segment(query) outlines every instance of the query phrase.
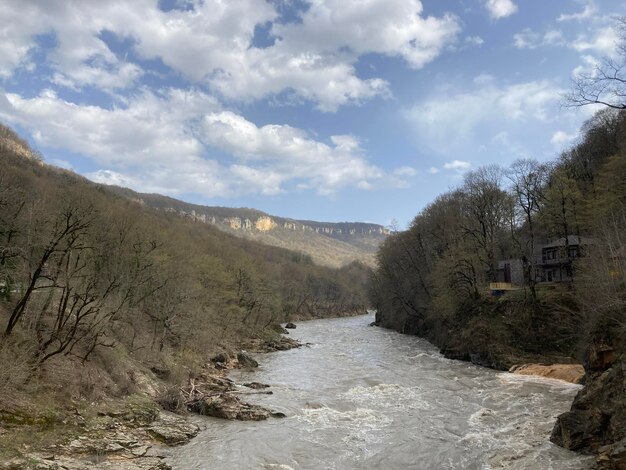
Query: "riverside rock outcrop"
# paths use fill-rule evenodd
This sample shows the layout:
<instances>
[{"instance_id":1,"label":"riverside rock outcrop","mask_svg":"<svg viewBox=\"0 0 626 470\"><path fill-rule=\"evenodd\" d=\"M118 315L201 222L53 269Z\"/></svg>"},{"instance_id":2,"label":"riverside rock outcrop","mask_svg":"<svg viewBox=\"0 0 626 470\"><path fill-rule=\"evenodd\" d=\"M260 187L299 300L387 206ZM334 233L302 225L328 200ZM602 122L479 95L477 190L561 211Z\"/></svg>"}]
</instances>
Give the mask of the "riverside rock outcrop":
<instances>
[{"instance_id":1,"label":"riverside rock outcrop","mask_svg":"<svg viewBox=\"0 0 626 470\"><path fill-rule=\"evenodd\" d=\"M587 374L585 387L579 392L574 401L571 410L559 416L551 436L552 442L567 449L598 454L597 468L603 470L626 470L626 354L619 355L615 349L604 343L592 343L587 352L584 365Z\"/></svg>"},{"instance_id":2,"label":"riverside rock outcrop","mask_svg":"<svg viewBox=\"0 0 626 470\"><path fill-rule=\"evenodd\" d=\"M537 376L565 381L576 384L580 384L585 374L584 367L580 364L554 364L550 365L534 364L525 364L523 365L515 365L508 371L518 375L526 375Z\"/></svg>"}]
</instances>

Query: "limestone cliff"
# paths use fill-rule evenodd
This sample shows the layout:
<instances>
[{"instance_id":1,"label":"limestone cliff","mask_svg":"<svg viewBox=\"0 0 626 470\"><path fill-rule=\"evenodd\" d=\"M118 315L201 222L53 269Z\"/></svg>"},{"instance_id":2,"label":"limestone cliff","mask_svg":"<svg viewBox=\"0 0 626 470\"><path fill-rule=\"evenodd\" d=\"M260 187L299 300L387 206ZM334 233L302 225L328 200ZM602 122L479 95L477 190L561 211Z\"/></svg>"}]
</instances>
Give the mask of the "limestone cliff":
<instances>
[{"instance_id":1,"label":"limestone cliff","mask_svg":"<svg viewBox=\"0 0 626 470\"><path fill-rule=\"evenodd\" d=\"M109 189L125 197L161 211L173 213L199 223L212 225L220 229L241 237L253 239L266 244L297 251L309 256L316 263L333 267L338 267L357 261L374 267L376 250L390 232L383 226L369 223L351 222L334 223L292 219L270 215L254 209L242 208L211 207L191 204L167 197L153 194L142 194L123 188L111 186Z\"/></svg>"}]
</instances>

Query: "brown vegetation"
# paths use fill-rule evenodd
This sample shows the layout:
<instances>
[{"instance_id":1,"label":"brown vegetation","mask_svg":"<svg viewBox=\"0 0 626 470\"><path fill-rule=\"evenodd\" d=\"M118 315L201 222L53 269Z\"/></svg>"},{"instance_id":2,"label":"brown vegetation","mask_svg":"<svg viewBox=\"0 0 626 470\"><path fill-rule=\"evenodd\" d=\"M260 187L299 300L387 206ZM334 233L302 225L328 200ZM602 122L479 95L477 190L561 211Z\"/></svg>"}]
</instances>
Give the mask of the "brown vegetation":
<instances>
[{"instance_id":1,"label":"brown vegetation","mask_svg":"<svg viewBox=\"0 0 626 470\"><path fill-rule=\"evenodd\" d=\"M337 270L316 265L308 256L236 237L174 214L147 207L69 172L42 163L14 149L28 149L27 144L6 127L0 126L0 251L0 416L0 434L10 425L4 417L36 415L42 396L55 416L87 402L123 398L137 392L155 395L168 384L178 387L197 375L212 354L253 340L262 341L277 337L277 324L293 318L313 318L366 311L364 284L370 270L356 261Z\"/></svg>"}]
</instances>

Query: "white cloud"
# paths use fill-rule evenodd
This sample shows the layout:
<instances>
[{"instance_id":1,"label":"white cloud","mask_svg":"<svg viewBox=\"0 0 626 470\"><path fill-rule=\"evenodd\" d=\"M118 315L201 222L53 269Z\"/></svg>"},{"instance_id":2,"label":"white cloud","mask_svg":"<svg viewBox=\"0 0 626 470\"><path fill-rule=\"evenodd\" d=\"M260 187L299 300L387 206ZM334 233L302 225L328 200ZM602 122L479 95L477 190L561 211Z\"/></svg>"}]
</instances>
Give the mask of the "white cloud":
<instances>
[{"instance_id":1,"label":"white cloud","mask_svg":"<svg viewBox=\"0 0 626 470\"><path fill-rule=\"evenodd\" d=\"M569 45L578 52L594 52L601 55L609 57L614 57L617 53L617 44L619 40L619 35L617 30L612 26L607 26L599 29L590 35L581 35Z\"/></svg>"},{"instance_id":2,"label":"white cloud","mask_svg":"<svg viewBox=\"0 0 626 470\"><path fill-rule=\"evenodd\" d=\"M273 3L259 0L239 0L235 2L207 0L190 4L193 8L162 11L157 0L89 2L40 2L33 0L5 0L0 7L0 13L4 26L0 31L0 76L9 77L17 67L29 65L30 56L37 47L36 36L46 34L53 36L55 45L45 58L54 71L49 80L56 85L78 88L89 85L112 92L134 86L145 71L128 57L118 57L109 47L102 34L131 44L131 50L142 59L157 59L193 83L207 85L227 99L235 101L249 101L287 92L290 99L313 101L321 111L334 111L339 106L359 103L377 96L390 96L389 83L379 78L360 79L354 65L361 55L373 53L402 58L411 68L420 68L441 54L446 46L455 41L461 27L458 19L448 13L440 17L424 16L420 0L362 0L356 3L337 0L313 0L297 23L277 23L278 13ZM270 24L275 44L262 48L253 45L256 26Z\"/></svg>"},{"instance_id":3,"label":"white cloud","mask_svg":"<svg viewBox=\"0 0 626 470\"><path fill-rule=\"evenodd\" d=\"M420 68L440 54L445 46L454 40L461 27L457 18L448 14L441 17L422 17L423 7L420 0L364 0L357 2L347 2L343 0L313 0L310 7L301 17L302 23L274 24L272 32L281 39L281 45L291 49L335 53L345 47L357 55L373 53L402 57L412 68Z\"/></svg>"},{"instance_id":4,"label":"white cloud","mask_svg":"<svg viewBox=\"0 0 626 470\"><path fill-rule=\"evenodd\" d=\"M566 44L562 32L558 30L549 30L543 34L536 32L529 28L527 28L514 35L514 43L517 48L522 49L535 49L544 46L561 46Z\"/></svg>"},{"instance_id":5,"label":"white cloud","mask_svg":"<svg viewBox=\"0 0 626 470\"><path fill-rule=\"evenodd\" d=\"M465 38L465 43L469 45L479 46L483 45L485 41L480 36L476 35L474 36L469 36Z\"/></svg>"},{"instance_id":6,"label":"white cloud","mask_svg":"<svg viewBox=\"0 0 626 470\"><path fill-rule=\"evenodd\" d=\"M487 0L485 5L490 14L494 19L498 19L502 18L507 17L517 12L518 8L516 4L511 0Z\"/></svg>"},{"instance_id":7,"label":"white cloud","mask_svg":"<svg viewBox=\"0 0 626 470\"><path fill-rule=\"evenodd\" d=\"M412 176L407 166L389 174L366 160L358 139L349 135L332 136L329 143L313 139L305 131L286 125L268 125L260 127L231 111L224 111L214 98L199 91L185 91L178 89L166 89L157 94L147 90L129 100L126 106L109 109L96 106L80 105L60 99L53 91L47 90L38 97L27 99L15 94L0 95L0 119L30 129L37 144L43 147L62 148L85 156L101 168L87 175L96 181L127 186L143 191L177 194L181 192L194 193L208 197L225 197L253 193L269 195L282 192L286 185L294 185L328 195L346 187L371 188L381 185L406 186L405 177ZM219 161L209 156L216 148L232 155L231 160Z\"/></svg>"},{"instance_id":8,"label":"white cloud","mask_svg":"<svg viewBox=\"0 0 626 470\"><path fill-rule=\"evenodd\" d=\"M495 80L478 80L475 89L454 93L446 90L410 108L406 113L406 117L414 128L418 139L435 151L445 154L461 151L474 141L476 132L482 127L498 128L514 122L516 127L529 122L548 122L559 101L562 90L548 81L534 81L503 86L499 85Z\"/></svg>"},{"instance_id":9,"label":"white cloud","mask_svg":"<svg viewBox=\"0 0 626 470\"><path fill-rule=\"evenodd\" d=\"M571 142L576 138L576 134L570 134L564 131L559 130L555 132L552 136L550 141L555 147L560 148Z\"/></svg>"},{"instance_id":10,"label":"white cloud","mask_svg":"<svg viewBox=\"0 0 626 470\"><path fill-rule=\"evenodd\" d=\"M463 172L468 170L471 166L470 162L459 160L454 160L450 162L446 162L444 165L444 169L449 170L453 170L459 172Z\"/></svg>"},{"instance_id":11,"label":"white cloud","mask_svg":"<svg viewBox=\"0 0 626 470\"><path fill-rule=\"evenodd\" d=\"M582 21L593 17L598 13L598 9L596 4L592 1L585 5L582 11L577 13L569 14L561 14L557 19L558 22L577 21Z\"/></svg>"},{"instance_id":12,"label":"white cloud","mask_svg":"<svg viewBox=\"0 0 626 470\"><path fill-rule=\"evenodd\" d=\"M5 1L0 8L0 16L3 20L3 27L0 31L0 76L9 77L17 67L26 66L35 67L30 55L38 49L37 36L48 35L56 47L47 55L47 63L55 71L51 79L53 83L74 88L91 85L107 91L125 88L132 85L142 74L141 68L135 64L125 62L114 54L100 36L101 32L116 28L124 19L123 4L112 2L82 2L74 3L54 1L43 3L31 0L14 1ZM136 2L135 7L140 8L147 6L145 0Z\"/></svg>"},{"instance_id":13,"label":"white cloud","mask_svg":"<svg viewBox=\"0 0 626 470\"><path fill-rule=\"evenodd\" d=\"M366 190L388 177L383 170L368 163L363 157L359 141L352 136L346 135L332 136L329 144L312 139L304 131L285 125L269 125L258 127L243 117L229 111L222 111L205 116L201 128L201 138L207 144L225 151L237 157L241 162L249 165L255 162L272 171L274 175L280 175L283 180L291 180L304 181L305 188L315 188L320 194L330 194L341 188L354 185ZM393 172L394 176L412 176L406 166ZM257 177L248 168L237 167L237 171ZM271 188L278 188L279 179L274 176Z\"/></svg>"},{"instance_id":14,"label":"white cloud","mask_svg":"<svg viewBox=\"0 0 626 470\"><path fill-rule=\"evenodd\" d=\"M417 175L417 170L411 167L405 166L393 170L393 174L397 176L403 176L412 177Z\"/></svg>"}]
</instances>

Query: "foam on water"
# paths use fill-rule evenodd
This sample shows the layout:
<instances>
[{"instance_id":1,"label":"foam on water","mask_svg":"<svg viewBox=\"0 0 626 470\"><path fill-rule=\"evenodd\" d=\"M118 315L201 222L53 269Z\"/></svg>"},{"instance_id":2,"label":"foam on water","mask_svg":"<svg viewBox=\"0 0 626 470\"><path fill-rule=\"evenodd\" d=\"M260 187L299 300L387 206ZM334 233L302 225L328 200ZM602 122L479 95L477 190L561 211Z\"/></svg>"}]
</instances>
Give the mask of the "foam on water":
<instances>
[{"instance_id":1,"label":"foam on water","mask_svg":"<svg viewBox=\"0 0 626 470\"><path fill-rule=\"evenodd\" d=\"M426 410L432 407L424 400L422 392L419 387L407 387L396 384L386 384L384 383L369 387L357 386L340 395L344 398L351 400L360 405L367 404L374 405L378 408L398 408L406 410Z\"/></svg>"},{"instance_id":2,"label":"foam on water","mask_svg":"<svg viewBox=\"0 0 626 470\"><path fill-rule=\"evenodd\" d=\"M370 316L300 323L292 336L313 346L260 356L261 367L253 371L238 371L231 376L239 382L255 381L272 384L273 395L253 395L245 399L271 408L285 410L288 419L248 423L210 420L202 433L188 445L173 450L168 462L175 470L243 470L256 469L279 470L345 470L494 469L522 470L531 469L581 470L590 468L592 459L569 452L550 443L549 438L556 416L568 410L580 386L551 379L502 373L443 358L433 346L421 339L366 325L374 319Z\"/></svg>"}]
</instances>

